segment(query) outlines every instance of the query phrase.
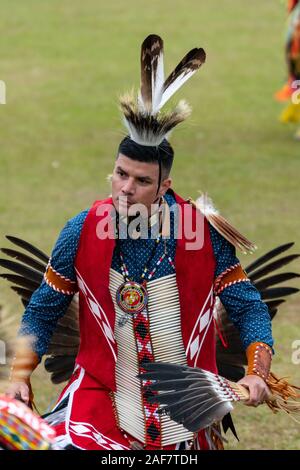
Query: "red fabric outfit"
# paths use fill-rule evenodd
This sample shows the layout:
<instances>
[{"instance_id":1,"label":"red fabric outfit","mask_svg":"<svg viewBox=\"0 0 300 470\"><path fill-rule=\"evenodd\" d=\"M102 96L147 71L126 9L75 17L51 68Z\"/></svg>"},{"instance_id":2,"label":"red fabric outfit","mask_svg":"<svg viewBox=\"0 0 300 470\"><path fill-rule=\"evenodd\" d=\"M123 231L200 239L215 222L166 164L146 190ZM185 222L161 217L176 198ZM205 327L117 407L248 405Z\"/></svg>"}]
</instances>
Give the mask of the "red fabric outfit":
<instances>
[{"instance_id":1,"label":"red fabric outfit","mask_svg":"<svg viewBox=\"0 0 300 470\"><path fill-rule=\"evenodd\" d=\"M114 337L115 311L109 288L109 275L115 243L114 237L102 239L96 236L109 210L103 211L107 207L113 208L111 198L101 201L96 201L89 212L82 229L75 265L79 292L80 314L80 347L76 362L77 366L69 383L59 399L70 393L69 403L65 423L58 425L56 429L58 435L67 435L75 446L86 449L129 449L131 441L135 440L118 428L112 395L116 388L115 367L118 355L118 346ZM203 246L199 249L186 249L190 242L182 229L182 238L177 240L175 262L176 274L180 303L182 337L188 365L202 368L217 373L215 353L215 336L212 313L214 301L213 288L215 265L214 255L210 239L208 223L201 213L175 193L175 198L181 209L179 220L179 227L184 228L187 218L195 223L196 217L204 231ZM202 430L198 435L198 443L201 450L208 447ZM175 449L176 445L169 445L163 449ZM146 449L160 449L148 444ZM109 232L113 234L112 225Z\"/></svg>"}]
</instances>

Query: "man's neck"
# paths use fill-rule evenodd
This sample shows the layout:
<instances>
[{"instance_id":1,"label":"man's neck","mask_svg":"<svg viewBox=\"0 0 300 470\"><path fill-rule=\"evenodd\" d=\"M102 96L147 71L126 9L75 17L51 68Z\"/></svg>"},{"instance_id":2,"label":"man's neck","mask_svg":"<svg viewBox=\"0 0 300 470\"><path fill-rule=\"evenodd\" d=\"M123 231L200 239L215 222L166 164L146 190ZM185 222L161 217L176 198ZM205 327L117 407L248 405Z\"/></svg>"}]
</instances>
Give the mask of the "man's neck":
<instances>
[{"instance_id":1,"label":"man's neck","mask_svg":"<svg viewBox=\"0 0 300 470\"><path fill-rule=\"evenodd\" d=\"M166 236L170 233L170 226L169 207L164 197L161 197L156 203L152 204L150 215L148 212L147 220L140 215L135 215L131 216L125 215L118 215L118 227L119 233L130 233L129 238L137 239L141 237L141 231L146 230L148 234L143 234L143 238L148 238L150 233L157 233ZM141 222L140 227L136 226L137 230L129 231L130 227L139 221ZM143 227L141 230L141 226Z\"/></svg>"}]
</instances>

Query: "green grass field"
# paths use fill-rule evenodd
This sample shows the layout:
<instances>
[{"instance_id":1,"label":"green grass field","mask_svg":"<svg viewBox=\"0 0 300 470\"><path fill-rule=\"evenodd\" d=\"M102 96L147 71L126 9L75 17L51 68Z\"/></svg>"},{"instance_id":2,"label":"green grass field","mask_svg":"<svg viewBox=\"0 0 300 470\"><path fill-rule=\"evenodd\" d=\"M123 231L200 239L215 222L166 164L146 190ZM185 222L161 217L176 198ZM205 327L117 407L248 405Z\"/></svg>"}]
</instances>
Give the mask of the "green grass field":
<instances>
[{"instance_id":1,"label":"green grass field","mask_svg":"<svg viewBox=\"0 0 300 470\"><path fill-rule=\"evenodd\" d=\"M293 140L294 126L285 126L279 123L278 116L282 106L272 100L272 96L285 80L283 52L286 13L285 2L265 0L242 2L235 0L186 1L156 0L146 2L134 0L107 2L103 0L60 0L13 2L1 0L0 80L5 81L7 89L7 105L0 105L0 188L1 246L6 246L5 233L25 238L49 252L66 220L110 192L105 177L111 170L118 143L124 134L119 115L117 100L119 93L139 84L139 46L148 33L159 33L165 40L165 65L168 73L191 47L203 46L207 53L207 61L200 72L178 93L177 98L184 97L193 105L194 111L191 119L175 132L171 140L177 155L173 171L174 187L182 195L196 197L198 189L207 191L225 216L259 246L258 254L284 242L296 241L294 252L300 251L299 186L300 160L300 143ZM227 448L244 449L300 449L300 425L285 416L274 416L264 406L253 410L240 405L234 413L240 440L238 445L231 436ZM300 294L282 307L273 327L277 353L274 358L274 372L291 376L296 383L300 384L300 366L291 363L292 341L300 338ZM37 372L34 381L38 404L43 412L58 391L45 386L46 375L42 370ZM0 282L0 302L12 314L22 314L21 304L5 283ZM300 271L300 263L295 262L292 269ZM242 256L243 263L250 262Z\"/></svg>"}]
</instances>

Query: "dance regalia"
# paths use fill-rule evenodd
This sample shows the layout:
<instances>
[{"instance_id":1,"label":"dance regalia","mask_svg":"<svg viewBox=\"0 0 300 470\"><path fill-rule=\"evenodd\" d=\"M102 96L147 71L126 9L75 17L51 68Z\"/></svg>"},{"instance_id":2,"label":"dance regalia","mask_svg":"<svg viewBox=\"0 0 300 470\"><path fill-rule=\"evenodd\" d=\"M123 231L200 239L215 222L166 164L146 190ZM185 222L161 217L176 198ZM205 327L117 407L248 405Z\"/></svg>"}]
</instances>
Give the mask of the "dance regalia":
<instances>
[{"instance_id":1,"label":"dance regalia","mask_svg":"<svg viewBox=\"0 0 300 470\"><path fill-rule=\"evenodd\" d=\"M157 223L161 229L155 253L151 248L146 280L141 283L136 272L130 282L125 277L127 270L121 251L128 255L126 263L133 270L146 257L153 240L121 240L114 231L112 198L95 202L82 221L81 217L74 223L80 227L79 244L68 223L64 230L65 236L59 255L50 259L44 272L46 256L34 247L15 238L10 240L28 250L43 262L17 254L30 268L19 267L13 262L1 264L22 275L6 278L25 287L16 289L26 306L20 333L24 335L33 334L37 339L30 352L34 357L31 363L36 365L46 351L51 356L44 364L53 373L52 380L58 383L69 380L54 409L45 419L56 429L58 443L63 447L70 445L82 449L116 450L129 449L198 449L221 448L220 435L214 421L219 421L223 416L213 415L213 421L193 432L168 416L161 414L148 383L139 379L147 364L162 362L203 369L215 375L224 366L230 377L239 380L244 374L243 366L247 360L241 344L241 339L250 365L247 372L268 379L272 343L269 312L276 314L277 303L264 303L235 256L234 247L250 253L255 246L233 228L213 207L206 195L196 202L184 200L170 190L164 197L168 207L172 200L177 203L178 217L169 233L169 240L163 239L164 216ZM159 169L158 188L161 183L162 161L158 149L174 127L189 115L191 109L184 101L166 115L160 109L182 84L195 73L205 61L205 51L196 48L189 52L165 81L163 69L163 44L160 37L151 34L143 43L141 56L142 76L141 89L137 101L130 94L121 98L121 107L131 140L139 147L154 147ZM226 313L217 298L221 299L233 322L240 331L240 338L236 342L237 329L227 320L226 327L240 352L238 361L232 361L232 350L228 349L217 326L219 317ZM253 264L260 265L288 248L283 245ZM186 225L197 228L194 241L186 235ZM219 331L223 346L218 345L218 359L216 355L215 327ZM128 248L132 243L140 247L133 257ZM103 237L104 219L111 232ZM13 380L18 380L16 364L13 368ZM256 279L261 279L259 270L254 272ZM268 289L262 288L264 295L268 300ZM39 287L39 275L45 276ZM220 258L225 260L220 270ZM127 309L124 321L124 302ZM220 244L216 250L216 236ZM136 300L139 308L133 307ZM199 230L202 236L199 244Z\"/></svg>"},{"instance_id":2,"label":"dance regalia","mask_svg":"<svg viewBox=\"0 0 300 470\"><path fill-rule=\"evenodd\" d=\"M41 356L46 349L51 356L45 362L47 370L52 371L52 379L56 384L71 376L53 411L44 418L58 433L57 444L62 447L75 446L84 449L127 449L136 448L159 449L218 448L215 427L206 426L200 433L191 433L165 416L160 416L148 401L140 382L136 377L147 363L158 361L203 368L207 371L216 372L216 343L218 348L218 371L236 381L245 373L238 365L244 360L238 332L226 320L225 337L230 338L230 347L225 347L215 338L216 314L220 313L220 298L230 313L231 299L241 298L240 304L233 304L235 313L244 312L233 320L252 335L244 336L245 345L262 340L272 345L267 319L266 305L259 300L259 295L236 264L236 259L227 255L227 268L221 272L225 265L220 259L220 249L225 253L230 244L209 225L206 219L201 216L205 235L203 248L199 250L185 250L185 240L169 240L171 257L174 261L175 271L165 258L147 286L149 297L148 309L121 327L118 320L122 314L116 302L116 292L123 280L118 264L118 245L122 242L122 250L126 253L125 245L131 244L132 240L97 239L95 229L101 219L95 213L109 200L96 202L85 217L75 258L77 281L69 279L70 273L63 268L67 264L58 244L49 263L41 285L34 294L25 312L22 324L22 334L32 331L40 324L50 323L56 310L57 327L50 341L40 330L36 348ZM175 196L178 203L194 214L196 210L178 196L168 192L166 198L170 204ZM72 295L79 288L79 312L81 345L77 355L79 332L77 324L78 306L77 296ZM290 246L286 245L261 258L266 262ZM270 313L275 316L277 305L282 301L266 300ZM57 304L52 313L44 302L50 295ZM72 238L66 243L66 229L61 237L66 252L73 244ZM278 296L296 292L294 288L278 288ZM23 246L36 255L37 250L22 242ZM268 299L268 288L261 293ZM254 262L252 267L261 266L261 262ZM272 299L277 288L272 288ZM69 305L68 309L64 303L67 298ZM25 292L20 290L24 302ZM144 245L153 241L145 239ZM161 251L155 258L161 258ZM253 301L248 300L253 294Z\"/></svg>"},{"instance_id":3,"label":"dance regalia","mask_svg":"<svg viewBox=\"0 0 300 470\"><path fill-rule=\"evenodd\" d=\"M286 107L285 107L280 116L280 121L284 123L293 122L300 122L300 116L299 92L300 74L300 2L297 0L289 2L288 10L289 12L288 25L286 37L285 54L286 62L288 70L288 80L281 90L278 91L275 95L276 101L290 101ZM298 132L295 137L299 138Z\"/></svg>"},{"instance_id":4,"label":"dance regalia","mask_svg":"<svg viewBox=\"0 0 300 470\"><path fill-rule=\"evenodd\" d=\"M149 296L148 308L139 313L124 326L119 326L118 320L123 313L116 303L116 291L122 282L122 275L111 268L111 263L115 241L111 239L99 240L96 229L101 220L96 214L103 204L112 204L110 200L95 202L86 219L81 234L75 265L79 290L81 343L76 361L77 366L67 390L71 389L65 430L75 445L85 448L99 448L130 447L129 439L120 429L148 448L159 448L193 439L193 435L166 417L160 417L156 407L148 405L146 396L142 394L141 384L136 375L142 371L141 363L156 360L176 361L181 364L204 366L212 372L216 372L213 309L214 300L213 287L215 263L209 235L208 222L204 224L204 245L201 250L186 250L186 239L178 240L174 264L177 272L146 283ZM200 213L187 202L176 196L177 201L186 212L192 211L194 216L202 217ZM200 448L205 446L204 432L199 434ZM60 399L65 398L66 390Z\"/></svg>"},{"instance_id":5,"label":"dance regalia","mask_svg":"<svg viewBox=\"0 0 300 470\"><path fill-rule=\"evenodd\" d=\"M292 85L294 81L299 79L299 47L300 49L299 32L297 35L297 31L299 20L299 14L300 12L299 7L300 5L299 0L288 1L288 23L286 35L285 51L285 55L286 63L288 70L288 76L287 83L279 90L275 94L275 99L278 101L289 101L292 95L295 90Z\"/></svg>"}]
</instances>

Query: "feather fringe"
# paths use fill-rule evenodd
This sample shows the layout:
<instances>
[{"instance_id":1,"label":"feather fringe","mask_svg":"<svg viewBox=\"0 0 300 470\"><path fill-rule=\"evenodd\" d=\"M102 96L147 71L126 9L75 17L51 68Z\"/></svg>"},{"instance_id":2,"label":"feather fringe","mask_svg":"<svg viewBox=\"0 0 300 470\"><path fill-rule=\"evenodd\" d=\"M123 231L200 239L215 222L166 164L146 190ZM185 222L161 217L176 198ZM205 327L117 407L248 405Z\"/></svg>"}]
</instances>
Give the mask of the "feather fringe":
<instances>
[{"instance_id":1,"label":"feather fringe","mask_svg":"<svg viewBox=\"0 0 300 470\"><path fill-rule=\"evenodd\" d=\"M200 210L212 226L226 239L239 250L246 254L249 253L253 253L257 248L255 244L254 244L245 237L237 230L222 216L219 213L213 204L212 199L208 197L207 193L203 193L194 203L196 207ZM193 202L190 198L190 202L193 203Z\"/></svg>"},{"instance_id":2,"label":"feather fringe","mask_svg":"<svg viewBox=\"0 0 300 470\"><path fill-rule=\"evenodd\" d=\"M278 378L275 374L271 372L267 381L267 384L274 398L275 399L268 400L266 403L271 410L275 413L281 410L285 412L298 422L300 422L292 415L296 414L300 416L300 401L296 401L300 398L300 387L291 384L284 378Z\"/></svg>"},{"instance_id":3,"label":"feather fringe","mask_svg":"<svg viewBox=\"0 0 300 470\"><path fill-rule=\"evenodd\" d=\"M290 415L293 419L299 422L294 415L300 415L300 401L296 401L300 399L299 387L292 385L284 378L278 378L275 374L271 372L266 382L271 392L271 398L265 401L266 405L275 413L281 410L285 412ZM233 382L228 381L232 389L237 393L240 398L240 400L244 401L249 399L249 392L243 386Z\"/></svg>"}]
</instances>

